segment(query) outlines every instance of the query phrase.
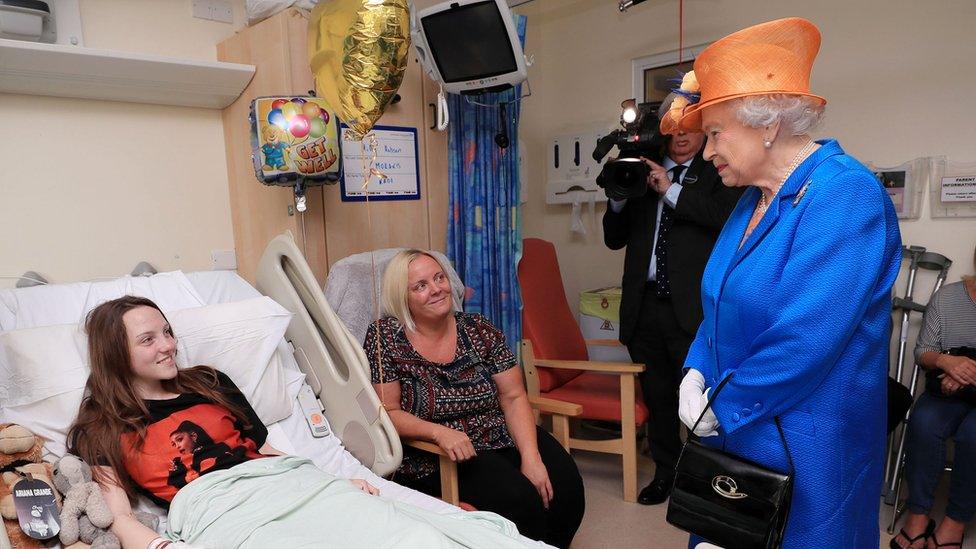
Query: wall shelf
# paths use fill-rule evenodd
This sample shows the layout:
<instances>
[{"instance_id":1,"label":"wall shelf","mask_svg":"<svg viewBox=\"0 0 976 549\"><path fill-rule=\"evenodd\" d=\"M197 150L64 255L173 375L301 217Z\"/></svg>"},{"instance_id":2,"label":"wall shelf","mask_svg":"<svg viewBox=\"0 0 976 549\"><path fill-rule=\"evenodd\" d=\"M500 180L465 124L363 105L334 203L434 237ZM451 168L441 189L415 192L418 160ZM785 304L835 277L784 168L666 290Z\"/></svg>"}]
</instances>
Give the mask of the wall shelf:
<instances>
[{"instance_id":1,"label":"wall shelf","mask_svg":"<svg viewBox=\"0 0 976 549\"><path fill-rule=\"evenodd\" d=\"M24 94L222 109L232 103L249 83L255 72L255 66L235 63L178 59L159 56L54 44L47 44L0 39L0 93Z\"/></svg>"}]
</instances>

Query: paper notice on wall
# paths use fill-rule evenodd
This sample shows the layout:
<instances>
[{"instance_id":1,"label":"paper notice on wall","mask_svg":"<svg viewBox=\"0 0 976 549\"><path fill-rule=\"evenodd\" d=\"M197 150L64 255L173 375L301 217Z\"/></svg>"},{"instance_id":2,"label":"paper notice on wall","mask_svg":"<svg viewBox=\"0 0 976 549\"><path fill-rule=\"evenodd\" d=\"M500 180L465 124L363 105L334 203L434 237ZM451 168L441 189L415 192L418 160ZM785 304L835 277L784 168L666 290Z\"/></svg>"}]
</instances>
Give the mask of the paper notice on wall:
<instances>
[{"instance_id":1,"label":"paper notice on wall","mask_svg":"<svg viewBox=\"0 0 976 549\"><path fill-rule=\"evenodd\" d=\"M941 198L942 202L976 202L976 176L958 176L956 177L943 177L942 181Z\"/></svg>"},{"instance_id":2,"label":"paper notice on wall","mask_svg":"<svg viewBox=\"0 0 976 549\"><path fill-rule=\"evenodd\" d=\"M377 139L374 169L383 176L368 171L369 162L374 159L374 152L367 141L363 142L341 138L343 164L343 172L340 184L342 201L365 201L367 192L370 200L420 200L419 162L417 139L417 129L412 127L382 126L377 125L372 129ZM342 129L343 135L350 130L343 124ZM363 188L368 176L369 180L368 188Z\"/></svg>"}]
</instances>

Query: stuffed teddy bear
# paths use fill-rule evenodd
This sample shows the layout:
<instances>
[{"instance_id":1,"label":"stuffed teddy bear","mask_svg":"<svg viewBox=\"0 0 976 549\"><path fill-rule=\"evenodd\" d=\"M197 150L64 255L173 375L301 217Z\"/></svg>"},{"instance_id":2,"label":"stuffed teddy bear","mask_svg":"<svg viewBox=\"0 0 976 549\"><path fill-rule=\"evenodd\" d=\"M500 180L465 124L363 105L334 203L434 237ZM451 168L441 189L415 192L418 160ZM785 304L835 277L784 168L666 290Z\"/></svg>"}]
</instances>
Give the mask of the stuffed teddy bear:
<instances>
[{"instance_id":1,"label":"stuffed teddy bear","mask_svg":"<svg viewBox=\"0 0 976 549\"><path fill-rule=\"evenodd\" d=\"M97 483L92 481L91 468L78 457L69 454L59 459L55 466L54 485L65 495L61 511L61 523L60 540L66 547L79 541L90 545L92 549L121 549L120 540L107 529L115 520ZM154 531L157 527L158 519L155 515L138 511L133 514L137 520Z\"/></svg>"},{"instance_id":2,"label":"stuffed teddy bear","mask_svg":"<svg viewBox=\"0 0 976 549\"><path fill-rule=\"evenodd\" d=\"M65 545L70 545L80 540L81 526L80 520L84 515L96 530L93 534L93 547L95 539L99 541L99 547L120 547L119 540L112 534L106 530L112 523L114 518L97 483L93 482L91 468L77 456L66 454L55 463L54 485L64 496L60 517L61 521L60 541Z\"/></svg>"},{"instance_id":3,"label":"stuffed teddy bear","mask_svg":"<svg viewBox=\"0 0 976 549\"><path fill-rule=\"evenodd\" d=\"M12 487L28 473L53 487L51 465L41 461L43 450L43 440L21 426L14 424L0 424L0 471L3 471L0 487L0 513L4 520L4 527L12 547L16 549L31 549L43 547L41 542L30 537L20 529L12 494Z\"/></svg>"},{"instance_id":4,"label":"stuffed teddy bear","mask_svg":"<svg viewBox=\"0 0 976 549\"><path fill-rule=\"evenodd\" d=\"M91 549L121 549L121 544L117 537L111 532L105 529L96 527L90 520L87 515L83 515L78 521L79 527L79 542L90 545ZM157 529L158 523L158 517L150 513L135 511L134 516L139 522L153 530Z\"/></svg>"}]
</instances>

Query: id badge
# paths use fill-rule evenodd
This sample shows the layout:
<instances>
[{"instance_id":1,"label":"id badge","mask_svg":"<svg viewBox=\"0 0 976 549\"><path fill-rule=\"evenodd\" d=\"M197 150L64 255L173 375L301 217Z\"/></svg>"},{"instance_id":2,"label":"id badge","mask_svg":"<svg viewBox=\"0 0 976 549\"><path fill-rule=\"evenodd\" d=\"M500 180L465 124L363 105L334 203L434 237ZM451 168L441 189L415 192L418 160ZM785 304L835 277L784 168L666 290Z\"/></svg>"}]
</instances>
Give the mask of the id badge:
<instances>
[{"instance_id":1,"label":"id badge","mask_svg":"<svg viewBox=\"0 0 976 549\"><path fill-rule=\"evenodd\" d=\"M12 487L12 493L20 527L29 537L39 540L45 540L57 536L60 530L60 522L59 513L53 489L43 481L29 477L18 482Z\"/></svg>"}]
</instances>

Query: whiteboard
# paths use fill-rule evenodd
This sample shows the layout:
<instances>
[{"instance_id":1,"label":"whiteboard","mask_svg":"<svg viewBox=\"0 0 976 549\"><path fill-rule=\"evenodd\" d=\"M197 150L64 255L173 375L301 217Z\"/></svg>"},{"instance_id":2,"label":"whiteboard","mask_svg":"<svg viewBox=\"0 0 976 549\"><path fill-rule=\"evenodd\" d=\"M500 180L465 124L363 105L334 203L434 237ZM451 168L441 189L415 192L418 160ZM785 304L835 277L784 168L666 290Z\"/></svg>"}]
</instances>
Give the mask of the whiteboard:
<instances>
[{"instance_id":1,"label":"whiteboard","mask_svg":"<svg viewBox=\"0 0 976 549\"><path fill-rule=\"evenodd\" d=\"M372 156L372 151L368 143L344 139L348 128L343 124L341 128L342 133L341 144L343 163L343 174L340 181L342 201L365 201L368 192L369 200L420 200L419 164L416 128L392 126L374 126L372 132L377 136L377 151L375 168L384 174L385 178L371 177L368 188L364 189L365 171Z\"/></svg>"}]
</instances>

